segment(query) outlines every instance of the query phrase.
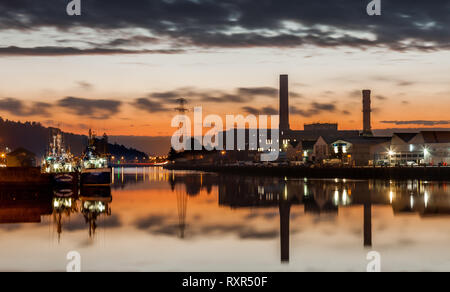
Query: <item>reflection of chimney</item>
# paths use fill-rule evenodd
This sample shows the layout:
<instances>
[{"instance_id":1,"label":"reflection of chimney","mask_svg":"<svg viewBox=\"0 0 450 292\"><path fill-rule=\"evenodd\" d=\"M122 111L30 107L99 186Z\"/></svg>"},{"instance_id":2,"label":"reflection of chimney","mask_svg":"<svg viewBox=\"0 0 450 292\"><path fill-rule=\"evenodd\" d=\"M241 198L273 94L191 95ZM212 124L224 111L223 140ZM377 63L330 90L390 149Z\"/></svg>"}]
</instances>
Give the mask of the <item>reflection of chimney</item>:
<instances>
[{"instance_id":1,"label":"reflection of chimney","mask_svg":"<svg viewBox=\"0 0 450 292\"><path fill-rule=\"evenodd\" d=\"M281 262L288 263L289 261L289 253L290 221L290 210L291 204L288 202L284 200L280 202L279 210L280 214L280 236L281 258Z\"/></svg>"},{"instance_id":2,"label":"reflection of chimney","mask_svg":"<svg viewBox=\"0 0 450 292\"><path fill-rule=\"evenodd\" d=\"M371 91L369 90L363 90L363 135L366 136L373 136L371 125Z\"/></svg>"},{"instance_id":3,"label":"reflection of chimney","mask_svg":"<svg viewBox=\"0 0 450 292\"><path fill-rule=\"evenodd\" d=\"M288 79L288 75L280 75L280 87L279 91L280 95L280 99L279 118L280 118L279 123L279 128L281 132L281 135L284 131L288 131L290 129L289 120L289 94Z\"/></svg>"},{"instance_id":4,"label":"reflection of chimney","mask_svg":"<svg viewBox=\"0 0 450 292\"><path fill-rule=\"evenodd\" d=\"M367 247L371 247L372 245L372 204L370 203L365 203L364 206L364 246Z\"/></svg>"}]
</instances>

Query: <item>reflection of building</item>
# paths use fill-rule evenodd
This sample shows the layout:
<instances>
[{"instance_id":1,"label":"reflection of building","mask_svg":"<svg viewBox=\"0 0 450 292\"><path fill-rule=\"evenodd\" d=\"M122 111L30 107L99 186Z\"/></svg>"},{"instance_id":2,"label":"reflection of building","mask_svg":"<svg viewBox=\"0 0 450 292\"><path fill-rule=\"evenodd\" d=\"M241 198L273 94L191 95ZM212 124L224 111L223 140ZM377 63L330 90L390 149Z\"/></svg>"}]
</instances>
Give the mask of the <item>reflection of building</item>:
<instances>
[{"instance_id":1,"label":"reflection of building","mask_svg":"<svg viewBox=\"0 0 450 292\"><path fill-rule=\"evenodd\" d=\"M30 188L32 187L22 188L18 187L10 188L2 187L0 190L0 224L27 223L40 223L43 216L52 214L52 193L48 190L40 188Z\"/></svg>"}]
</instances>

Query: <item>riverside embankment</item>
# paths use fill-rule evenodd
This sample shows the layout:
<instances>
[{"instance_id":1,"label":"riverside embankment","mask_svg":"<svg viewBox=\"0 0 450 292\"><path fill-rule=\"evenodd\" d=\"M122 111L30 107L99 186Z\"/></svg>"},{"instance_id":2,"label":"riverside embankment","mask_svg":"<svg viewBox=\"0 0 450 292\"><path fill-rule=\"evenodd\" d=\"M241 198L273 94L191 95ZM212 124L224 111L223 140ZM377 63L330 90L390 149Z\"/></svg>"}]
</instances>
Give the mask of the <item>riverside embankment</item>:
<instances>
[{"instance_id":1,"label":"riverside embankment","mask_svg":"<svg viewBox=\"0 0 450 292\"><path fill-rule=\"evenodd\" d=\"M33 185L51 185L52 181L51 176L46 174L41 174L40 168L35 168L10 167L6 168L0 168L0 184L10 184Z\"/></svg>"},{"instance_id":2,"label":"riverside embankment","mask_svg":"<svg viewBox=\"0 0 450 292\"><path fill-rule=\"evenodd\" d=\"M333 178L362 179L390 179L394 180L416 179L427 180L450 181L450 167L317 167L313 168L290 166L275 166L271 167L253 166L224 166L202 165L174 164L165 165L165 169L172 170L183 170L233 174L244 175L277 176L303 178L324 178L328 179Z\"/></svg>"}]
</instances>

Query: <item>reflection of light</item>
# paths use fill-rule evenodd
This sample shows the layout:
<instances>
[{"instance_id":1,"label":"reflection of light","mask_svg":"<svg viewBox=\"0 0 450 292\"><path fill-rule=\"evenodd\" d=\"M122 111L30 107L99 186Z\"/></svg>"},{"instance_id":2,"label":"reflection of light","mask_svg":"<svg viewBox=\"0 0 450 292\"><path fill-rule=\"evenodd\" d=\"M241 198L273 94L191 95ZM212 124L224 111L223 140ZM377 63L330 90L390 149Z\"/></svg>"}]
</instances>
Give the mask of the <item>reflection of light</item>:
<instances>
[{"instance_id":1,"label":"reflection of light","mask_svg":"<svg viewBox=\"0 0 450 292\"><path fill-rule=\"evenodd\" d=\"M309 195L308 190L308 188L306 184L304 186L304 196L308 196Z\"/></svg>"},{"instance_id":2,"label":"reflection of light","mask_svg":"<svg viewBox=\"0 0 450 292\"><path fill-rule=\"evenodd\" d=\"M53 206L56 210L57 209L61 207L70 208L72 207L72 199L70 198L55 198L53 201Z\"/></svg>"},{"instance_id":3,"label":"reflection of light","mask_svg":"<svg viewBox=\"0 0 450 292\"><path fill-rule=\"evenodd\" d=\"M425 208L429 207L428 206L429 196L429 194L426 190L424 194L424 198Z\"/></svg>"},{"instance_id":4,"label":"reflection of light","mask_svg":"<svg viewBox=\"0 0 450 292\"><path fill-rule=\"evenodd\" d=\"M411 209L414 208L414 197L412 196L411 195L410 200Z\"/></svg>"},{"instance_id":5,"label":"reflection of light","mask_svg":"<svg viewBox=\"0 0 450 292\"><path fill-rule=\"evenodd\" d=\"M410 148L410 152L413 152L414 150L414 145L411 144L409 147Z\"/></svg>"},{"instance_id":6,"label":"reflection of light","mask_svg":"<svg viewBox=\"0 0 450 292\"><path fill-rule=\"evenodd\" d=\"M348 201L348 195L346 190L344 190L342 196L342 200L344 205L346 205Z\"/></svg>"},{"instance_id":7,"label":"reflection of light","mask_svg":"<svg viewBox=\"0 0 450 292\"><path fill-rule=\"evenodd\" d=\"M336 147L335 145L334 150L335 154L338 154L339 153L337 145Z\"/></svg>"},{"instance_id":8,"label":"reflection of light","mask_svg":"<svg viewBox=\"0 0 450 292\"><path fill-rule=\"evenodd\" d=\"M339 192L337 189L334 194L334 197L335 205L338 205L339 201Z\"/></svg>"},{"instance_id":9,"label":"reflection of light","mask_svg":"<svg viewBox=\"0 0 450 292\"><path fill-rule=\"evenodd\" d=\"M343 153L347 153L347 148L348 147L344 146L342 148Z\"/></svg>"},{"instance_id":10,"label":"reflection of light","mask_svg":"<svg viewBox=\"0 0 450 292\"><path fill-rule=\"evenodd\" d=\"M394 203L393 202L394 196L394 192L392 191L390 191L389 196L390 200L390 204Z\"/></svg>"}]
</instances>

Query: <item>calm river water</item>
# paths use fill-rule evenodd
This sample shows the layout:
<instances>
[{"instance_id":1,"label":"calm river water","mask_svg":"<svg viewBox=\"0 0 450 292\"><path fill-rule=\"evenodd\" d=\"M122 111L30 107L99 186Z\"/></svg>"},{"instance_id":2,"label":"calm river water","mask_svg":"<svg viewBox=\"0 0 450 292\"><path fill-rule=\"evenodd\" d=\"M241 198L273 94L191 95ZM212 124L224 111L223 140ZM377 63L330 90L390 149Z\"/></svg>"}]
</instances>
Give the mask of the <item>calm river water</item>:
<instances>
[{"instance_id":1,"label":"calm river water","mask_svg":"<svg viewBox=\"0 0 450 292\"><path fill-rule=\"evenodd\" d=\"M386 181L318 180L236 176L166 171L159 168L134 168L130 169L115 169L114 182L111 188L74 190L49 190L0 188L0 271L65 271L68 261L65 256L73 250L81 254L81 271L366 271L368 252L375 251L381 254L381 271L450 271L450 183L418 181Z\"/></svg>"}]
</instances>

